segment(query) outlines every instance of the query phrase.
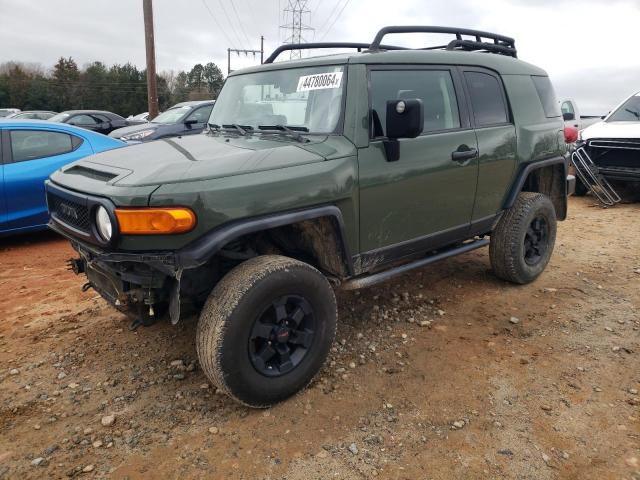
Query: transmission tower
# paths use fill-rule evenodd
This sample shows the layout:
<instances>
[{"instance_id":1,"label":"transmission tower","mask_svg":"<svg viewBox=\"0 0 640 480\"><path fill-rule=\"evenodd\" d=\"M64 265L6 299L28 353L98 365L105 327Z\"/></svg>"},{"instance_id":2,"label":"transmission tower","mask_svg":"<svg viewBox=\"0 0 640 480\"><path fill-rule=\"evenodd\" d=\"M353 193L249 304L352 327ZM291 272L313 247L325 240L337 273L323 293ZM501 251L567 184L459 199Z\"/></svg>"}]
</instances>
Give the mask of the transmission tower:
<instances>
[{"instance_id":1,"label":"transmission tower","mask_svg":"<svg viewBox=\"0 0 640 480\"><path fill-rule=\"evenodd\" d=\"M288 0L287 5L283 11L283 15L287 23L279 27L286 32L287 36L284 41L285 44L297 44L306 42L304 33L315 30L304 22L304 17L310 15L310 10L306 7L310 0ZM301 58L302 54L301 50L292 50L290 53L290 59Z\"/></svg>"}]
</instances>

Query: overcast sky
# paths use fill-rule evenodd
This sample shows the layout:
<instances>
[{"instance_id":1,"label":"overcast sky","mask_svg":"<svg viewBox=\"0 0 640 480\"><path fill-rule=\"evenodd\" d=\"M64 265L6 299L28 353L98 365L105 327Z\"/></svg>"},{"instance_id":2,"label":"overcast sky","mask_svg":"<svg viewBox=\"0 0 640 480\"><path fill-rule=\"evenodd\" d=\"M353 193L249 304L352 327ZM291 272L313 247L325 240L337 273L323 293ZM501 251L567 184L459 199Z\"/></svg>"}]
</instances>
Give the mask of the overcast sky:
<instances>
[{"instance_id":1,"label":"overcast sky","mask_svg":"<svg viewBox=\"0 0 640 480\"><path fill-rule=\"evenodd\" d=\"M520 58L546 69L552 78L559 97L575 97L584 113L603 114L628 95L640 90L640 54L638 49L640 24L640 0L450 0L446 1L408 0L309 0L305 22L316 30L304 32L307 40L342 41L371 41L377 30L384 25L442 25L481 29L515 37ZM0 0L0 62L12 60L39 63L49 69L60 56L71 56L81 65L96 60L109 64L131 62L141 67L145 65L142 11L142 0ZM226 47L259 49L260 35L264 35L267 56L288 34L277 26L288 22L282 12L289 0L154 0L157 67L158 71L188 69L196 63L216 62L226 74L227 62ZM252 64L254 59L232 56L233 69ZM430 39L414 35L409 41L415 46Z\"/></svg>"}]
</instances>

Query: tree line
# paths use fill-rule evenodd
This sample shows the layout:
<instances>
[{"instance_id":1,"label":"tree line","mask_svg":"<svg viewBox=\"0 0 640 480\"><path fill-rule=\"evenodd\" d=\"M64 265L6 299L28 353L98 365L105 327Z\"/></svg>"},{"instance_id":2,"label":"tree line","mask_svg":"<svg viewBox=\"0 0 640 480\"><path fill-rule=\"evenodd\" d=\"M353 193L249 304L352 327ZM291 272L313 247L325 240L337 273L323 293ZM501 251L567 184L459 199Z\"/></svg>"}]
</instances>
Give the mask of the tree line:
<instances>
[{"instance_id":1,"label":"tree line","mask_svg":"<svg viewBox=\"0 0 640 480\"><path fill-rule=\"evenodd\" d=\"M49 110L58 112L75 109L93 109L106 110L125 116L138 114L147 110L146 70L139 70L135 65L129 64L108 66L96 60L80 69L74 59L61 57L51 70L45 70L41 65L16 62L7 62L0 65L0 108L18 108L22 110ZM159 106L161 111L176 103L189 100L216 99L225 79L220 69L213 61L205 65L197 64L189 71L163 71L157 75Z\"/></svg>"}]
</instances>

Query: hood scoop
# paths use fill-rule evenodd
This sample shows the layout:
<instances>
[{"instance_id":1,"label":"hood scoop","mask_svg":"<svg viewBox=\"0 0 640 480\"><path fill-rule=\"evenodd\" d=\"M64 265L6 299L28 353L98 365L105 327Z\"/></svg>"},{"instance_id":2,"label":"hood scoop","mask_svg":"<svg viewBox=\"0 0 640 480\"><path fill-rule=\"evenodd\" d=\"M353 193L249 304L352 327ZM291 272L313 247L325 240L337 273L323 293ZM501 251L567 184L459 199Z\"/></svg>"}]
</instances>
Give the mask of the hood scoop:
<instances>
[{"instance_id":1,"label":"hood scoop","mask_svg":"<svg viewBox=\"0 0 640 480\"><path fill-rule=\"evenodd\" d=\"M94 180L106 183L112 183L132 173L131 170L90 162L85 160L80 163L74 163L61 170L68 175L75 175Z\"/></svg>"},{"instance_id":2,"label":"hood scoop","mask_svg":"<svg viewBox=\"0 0 640 480\"><path fill-rule=\"evenodd\" d=\"M107 182L118 176L119 175L108 172L101 171L83 166L81 165L77 165L64 172L71 175L79 175L90 178L95 180Z\"/></svg>"}]
</instances>

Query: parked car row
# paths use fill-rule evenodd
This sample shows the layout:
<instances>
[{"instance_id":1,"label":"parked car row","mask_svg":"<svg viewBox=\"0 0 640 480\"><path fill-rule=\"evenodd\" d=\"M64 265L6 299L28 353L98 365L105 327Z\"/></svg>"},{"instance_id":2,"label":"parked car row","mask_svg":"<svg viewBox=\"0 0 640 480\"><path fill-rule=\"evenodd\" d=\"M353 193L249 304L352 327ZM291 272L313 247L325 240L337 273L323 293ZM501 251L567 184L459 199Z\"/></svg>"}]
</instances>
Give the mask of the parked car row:
<instances>
[{"instance_id":1,"label":"parked car row","mask_svg":"<svg viewBox=\"0 0 640 480\"><path fill-rule=\"evenodd\" d=\"M111 112L98 110L72 110L59 113L46 111L20 111L16 109L1 109L0 114L7 112L6 116L0 119L0 236L46 228L48 220L44 183L51 173L67 164L93 154L135 143L180 135L190 135L202 132L212 111L214 101L194 101L176 104L148 123L144 118L145 114L127 119Z\"/></svg>"},{"instance_id":2,"label":"parked car row","mask_svg":"<svg viewBox=\"0 0 640 480\"><path fill-rule=\"evenodd\" d=\"M0 118L19 120L35 119L63 123L90 130L134 143L179 135L189 135L203 132L214 105L214 100L180 102L149 121L149 111L125 118L112 112L100 110L72 110L61 112L43 111L37 110L27 111L11 108L0 109Z\"/></svg>"},{"instance_id":3,"label":"parked car row","mask_svg":"<svg viewBox=\"0 0 640 480\"><path fill-rule=\"evenodd\" d=\"M112 131L109 135L127 142L138 143L168 137L180 135L188 135L201 133L204 129L213 107L214 101L211 100L207 101L199 101L183 102L175 105L148 122L136 125L129 126Z\"/></svg>"},{"instance_id":4,"label":"parked car row","mask_svg":"<svg viewBox=\"0 0 640 480\"><path fill-rule=\"evenodd\" d=\"M15 120L19 119L24 120L30 119L41 120L48 120L57 114L57 112L49 111L36 110L32 111L23 111L10 115L4 118L10 118Z\"/></svg>"}]
</instances>

